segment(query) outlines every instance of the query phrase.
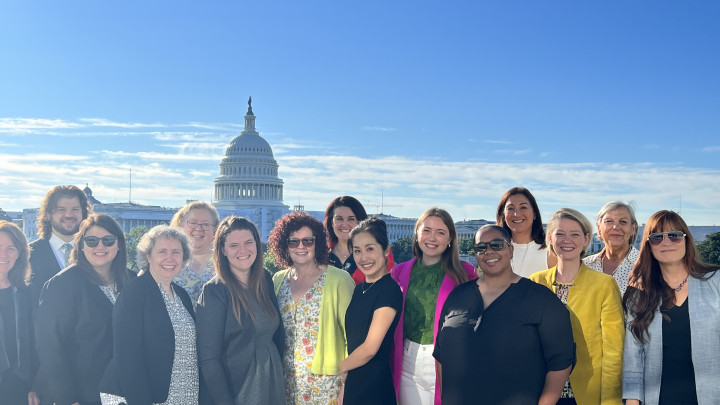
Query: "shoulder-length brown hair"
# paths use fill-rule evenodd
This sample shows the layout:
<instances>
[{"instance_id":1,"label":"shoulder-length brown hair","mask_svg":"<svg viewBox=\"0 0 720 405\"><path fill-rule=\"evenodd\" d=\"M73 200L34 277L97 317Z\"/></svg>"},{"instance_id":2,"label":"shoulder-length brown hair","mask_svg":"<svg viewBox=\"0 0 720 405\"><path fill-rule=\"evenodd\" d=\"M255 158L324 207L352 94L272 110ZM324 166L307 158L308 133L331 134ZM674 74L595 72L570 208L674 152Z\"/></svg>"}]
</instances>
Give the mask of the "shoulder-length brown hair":
<instances>
[{"instance_id":1,"label":"shoulder-length brown hair","mask_svg":"<svg viewBox=\"0 0 720 405\"><path fill-rule=\"evenodd\" d=\"M323 222L328 236L328 248L331 248L339 240L333 229L334 219L334 210L339 207L347 207L352 211L356 218L358 223L368 218L366 211L361 203L356 198L349 196L339 196L331 201L326 209L324 220Z\"/></svg>"},{"instance_id":2,"label":"shoulder-length brown hair","mask_svg":"<svg viewBox=\"0 0 720 405\"><path fill-rule=\"evenodd\" d=\"M4 220L0 220L0 232L6 233L10 238L17 251L17 258L13 266L8 273L7 277L12 287L20 289L26 287L30 280L29 250L27 240L22 230L16 224Z\"/></svg>"},{"instance_id":3,"label":"shoulder-length brown hair","mask_svg":"<svg viewBox=\"0 0 720 405\"><path fill-rule=\"evenodd\" d=\"M293 265L290 255L287 241L291 234L299 230L304 227L310 228L315 238L314 250L316 263L320 265L328 265L329 253L327 247L327 238L325 229L322 223L310 214L302 211L294 211L280 218L276 223L268 238L268 245L275 259L276 265L281 268L287 268Z\"/></svg>"},{"instance_id":4,"label":"shoulder-length brown hair","mask_svg":"<svg viewBox=\"0 0 720 405\"><path fill-rule=\"evenodd\" d=\"M496 224L503 227L512 237L512 232L505 220L504 208L508 200L511 196L521 194L527 198L533 210L534 216L531 229L531 237L536 244L540 245L539 249L547 248L545 232L543 228L539 207L534 197L528 189L523 187L513 187L506 192L501 198L498 204L496 212Z\"/></svg>"},{"instance_id":5,"label":"shoulder-length brown hair","mask_svg":"<svg viewBox=\"0 0 720 405\"><path fill-rule=\"evenodd\" d=\"M242 324L242 313L243 309L253 321L257 318L250 304L248 294L254 295L262 311L272 319L276 316L271 299L268 294L268 289L265 272L263 265L263 252L259 234L254 224L246 218L234 216L230 216L221 221L215 234L214 245L214 256L215 272L218 277L227 287L231 297L233 313L238 323ZM256 257L251 266L248 282L247 289L243 288L239 280L233 274L227 257L223 250L227 238L230 233L237 230L246 230L251 233L255 242L257 251Z\"/></svg>"},{"instance_id":6,"label":"shoulder-length brown hair","mask_svg":"<svg viewBox=\"0 0 720 405\"><path fill-rule=\"evenodd\" d=\"M91 210L87 197L84 192L74 185L58 185L49 190L44 199L38 211L37 225L39 234L42 240L51 238L52 228L51 222L53 212L57 207L58 200L61 198L78 198L80 206L82 210L82 216L83 220L87 218Z\"/></svg>"},{"instance_id":7,"label":"shoulder-length brown hair","mask_svg":"<svg viewBox=\"0 0 720 405\"><path fill-rule=\"evenodd\" d=\"M101 285L103 281L86 258L84 251L85 245L84 239L88 230L94 226L101 227L117 238L118 250L117 254L111 264L111 275L119 293L123 286L128 281L127 258L127 250L126 243L123 231L114 219L106 214L98 213L93 213L81 223L79 230L75 237L74 246L68 263L72 263L83 269L91 280L96 284Z\"/></svg>"},{"instance_id":8,"label":"shoulder-length brown hair","mask_svg":"<svg viewBox=\"0 0 720 405\"><path fill-rule=\"evenodd\" d=\"M690 276L699 279L704 279L710 273L718 270L720 266L704 263L698 256L692 235L687 225L680 215L672 211L663 210L657 212L650 217L644 229L639 256L629 278L629 287L623 298L623 308L633 317L628 326L634 337L641 342L645 344L648 328L654 317L659 305L663 311L671 308L675 303L675 291L663 279L659 263L652 253L648 240L648 236L653 233L669 231L680 231L684 233L685 253L683 260Z\"/></svg>"},{"instance_id":9,"label":"shoulder-length brown hair","mask_svg":"<svg viewBox=\"0 0 720 405\"><path fill-rule=\"evenodd\" d=\"M469 280L466 272L459 257L459 249L455 225L449 213L443 209L434 207L425 211L418 219L415 226L413 245L413 253L418 259L422 259L423 252L420 248L418 241L418 231L421 224L429 217L436 217L441 219L449 230L450 239L449 244L450 246L445 249L442 255L442 267L445 272L453 281L457 286Z\"/></svg>"}]
</instances>

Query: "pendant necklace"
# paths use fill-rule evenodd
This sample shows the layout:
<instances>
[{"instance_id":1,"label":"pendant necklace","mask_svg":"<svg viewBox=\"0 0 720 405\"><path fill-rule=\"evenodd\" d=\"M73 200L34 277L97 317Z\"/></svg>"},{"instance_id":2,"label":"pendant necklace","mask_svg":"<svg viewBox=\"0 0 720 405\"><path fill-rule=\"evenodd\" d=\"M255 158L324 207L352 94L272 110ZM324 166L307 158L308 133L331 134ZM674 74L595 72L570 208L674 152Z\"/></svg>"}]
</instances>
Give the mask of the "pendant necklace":
<instances>
[{"instance_id":1,"label":"pendant necklace","mask_svg":"<svg viewBox=\"0 0 720 405\"><path fill-rule=\"evenodd\" d=\"M364 294L375 285L375 283L371 283L363 282L363 287L361 287L362 291L363 295ZM364 288L365 285L369 285L369 287L368 288Z\"/></svg>"}]
</instances>

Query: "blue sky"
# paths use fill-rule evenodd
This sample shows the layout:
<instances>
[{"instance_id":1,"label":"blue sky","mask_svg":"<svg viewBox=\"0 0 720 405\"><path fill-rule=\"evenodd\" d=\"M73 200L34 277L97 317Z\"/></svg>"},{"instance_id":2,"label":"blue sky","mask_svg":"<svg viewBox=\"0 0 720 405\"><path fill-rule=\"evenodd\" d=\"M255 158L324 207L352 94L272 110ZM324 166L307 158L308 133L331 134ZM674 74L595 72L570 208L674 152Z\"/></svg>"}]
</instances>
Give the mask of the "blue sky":
<instances>
[{"instance_id":1,"label":"blue sky","mask_svg":"<svg viewBox=\"0 0 720 405\"><path fill-rule=\"evenodd\" d=\"M414 218L432 205L447 208L456 220L493 217L498 198L511 186L525 185L536 195L545 219L557 208L570 205L592 218L601 205L616 198L636 203L640 222L659 209L678 209L691 225L720 225L720 5L715 1L682 2L472 1L261 2L217 1L35 2L4 0L0 5L0 205L6 211L37 206L50 185L88 183L103 203L128 200L128 171L133 169L133 202L177 207L187 199L210 199L225 145L242 131L247 98L251 94L259 131L273 147L285 185L285 203L321 211L335 195L354 194L375 213L383 195L386 213Z\"/></svg>"}]
</instances>

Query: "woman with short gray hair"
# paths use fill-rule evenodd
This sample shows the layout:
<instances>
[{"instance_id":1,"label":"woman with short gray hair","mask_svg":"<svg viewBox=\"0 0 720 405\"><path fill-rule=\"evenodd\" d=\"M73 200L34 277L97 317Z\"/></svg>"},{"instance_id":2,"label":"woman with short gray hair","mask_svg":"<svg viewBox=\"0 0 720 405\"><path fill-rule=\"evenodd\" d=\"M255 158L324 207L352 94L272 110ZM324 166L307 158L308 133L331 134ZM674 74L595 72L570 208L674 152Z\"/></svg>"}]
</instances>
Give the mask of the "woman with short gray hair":
<instances>
[{"instance_id":1,"label":"woman with short gray hair","mask_svg":"<svg viewBox=\"0 0 720 405\"><path fill-rule=\"evenodd\" d=\"M153 228L141 238L137 248L138 253L137 262L143 273L127 284L118 297L113 313L113 357L100 383L102 404L138 403L152 404L199 404L199 376L196 343L195 317L191 298L185 290L172 281L190 259L191 253L189 242L184 232L179 228L162 225Z\"/></svg>"},{"instance_id":2,"label":"woman with short gray hair","mask_svg":"<svg viewBox=\"0 0 720 405\"><path fill-rule=\"evenodd\" d=\"M638 225L632 205L619 201L611 201L603 206L598 213L596 224L598 234L604 245L603 250L597 254L589 256L583 259L584 264L593 270L613 276L616 281L623 295L628 285L628 280L633 267L639 256L638 250L633 246L638 234Z\"/></svg>"}]
</instances>

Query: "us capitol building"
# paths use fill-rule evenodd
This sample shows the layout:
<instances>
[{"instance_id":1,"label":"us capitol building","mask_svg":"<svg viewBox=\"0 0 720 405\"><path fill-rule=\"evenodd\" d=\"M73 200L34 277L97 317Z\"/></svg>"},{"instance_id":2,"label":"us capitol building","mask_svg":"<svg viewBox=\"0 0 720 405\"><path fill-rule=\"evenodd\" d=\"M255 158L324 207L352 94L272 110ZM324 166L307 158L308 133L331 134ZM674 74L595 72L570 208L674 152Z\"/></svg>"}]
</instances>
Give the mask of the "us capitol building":
<instances>
[{"instance_id":1,"label":"us capitol building","mask_svg":"<svg viewBox=\"0 0 720 405\"><path fill-rule=\"evenodd\" d=\"M252 100L250 97L244 124L244 130L230 142L226 149L225 156L220 163L220 176L214 180L214 199L212 203L216 208L221 218L233 215L243 216L254 222L258 228L262 242L266 241L276 221L290 211L289 207L283 203L283 180L278 177L278 163L274 158L271 146L257 131L255 125L256 118L252 110ZM110 215L118 222L125 233L138 226L152 227L161 224L167 224L178 208L143 205L131 202L103 203L94 197L90 188L86 185L84 191L94 211ZM400 218L379 214L387 223L391 242L413 234L415 218ZM37 208L23 209L22 217L26 236L31 241L38 238L37 229ZM322 221L324 217L324 211L306 211ZM335 197L328 195L328 203ZM303 209L300 205L294 209Z\"/></svg>"}]
</instances>

